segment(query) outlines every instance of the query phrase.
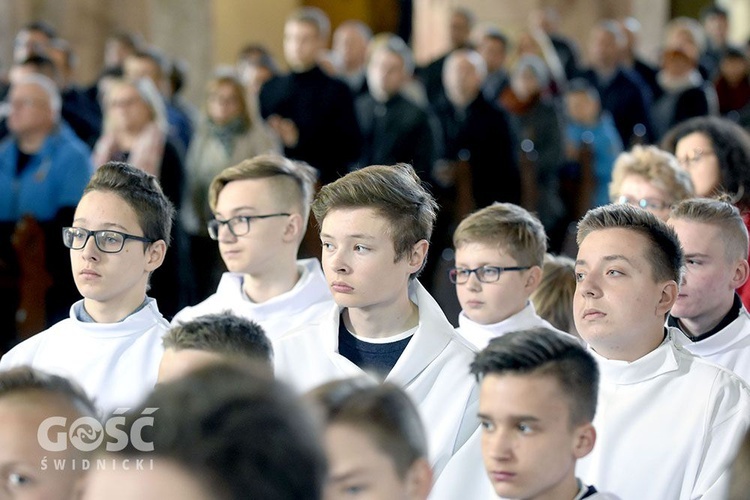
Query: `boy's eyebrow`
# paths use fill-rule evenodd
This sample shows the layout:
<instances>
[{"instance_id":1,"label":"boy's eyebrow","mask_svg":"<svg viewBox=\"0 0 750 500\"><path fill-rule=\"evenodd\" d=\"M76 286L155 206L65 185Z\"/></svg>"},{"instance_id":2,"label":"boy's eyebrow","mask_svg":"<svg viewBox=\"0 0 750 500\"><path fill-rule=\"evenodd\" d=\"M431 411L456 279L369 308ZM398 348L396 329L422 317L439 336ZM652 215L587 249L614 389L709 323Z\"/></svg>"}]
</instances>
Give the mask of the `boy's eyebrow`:
<instances>
[{"instance_id":1,"label":"boy's eyebrow","mask_svg":"<svg viewBox=\"0 0 750 500\"><path fill-rule=\"evenodd\" d=\"M365 473L365 469L356 469L344 472L337 475L331 475L330 481L335 482L342 482L347 480L358 475Z\"/></svg>"},{"instance_id":2,"label":"boy's eyebrow","mask_svg":"<svg viewBox=\"0 0 750 500\"><path fill-rule=\"evenodd\" d=\"M625 256L620 254L616 254L612 255L606 255L601 259L608 262L621 260L626 262L632 266L633 264L631 260ZM576 266L581 265L586 265L586 261L582 259L578 259L574 262Z\"/></svg>"},{"instance_id":3,"label":"boy's eyebrow","mask_svg":"<svg viewBox=\"0 0 750 500\"><path fill-rule=\"evenodd\" d=\"M120 224L112 222L108 222L110 223L105 223L102 225L108 228L118 228L124 231L128 231L128 229L124 226ZM87 219L83 218L77 218L73 220L74 227L77 224L82 224L86 225Z\"/></svg>"},{"instance_id":4,"label":"boy's eyebrow","mask_svg":"<svg viewBox=\"0 0 750 500\"><path fill-rule=\"evenodd\" d=\"M522 421L530 421L537 422L541 420L538 417L531 415L510 415L507 419L515 422ZM491 416L484 414L480 412L476 415L479 419L488 420L495 420Z\"/></svg>"},{"instance_id":5,"label":"boy's eyebrow","mask_svg":"<svg viewBox=\"0 0 750 500\"><path fill-rule=\"evenodd\" d=\"M686 253L684 256L685 259L689 258L700 257L711 257L707 254L704 254L699 252L696 252L692 253Z\"/></svg>"},{"instance_id":6,"label":"boy's eyebrow","mask_svg":"<svg viewBox=\"0 0 750 500\"><path fill-rule=\"evenodd\" d=\"M375 238L374 236L366 234L362 234L358 233L356 234L344 235L344 238L355 239L363 239L374 240ZM334 237L326 233L321 232L319 235L322 238L334 239Z\"/></svg>"}]
</instances>

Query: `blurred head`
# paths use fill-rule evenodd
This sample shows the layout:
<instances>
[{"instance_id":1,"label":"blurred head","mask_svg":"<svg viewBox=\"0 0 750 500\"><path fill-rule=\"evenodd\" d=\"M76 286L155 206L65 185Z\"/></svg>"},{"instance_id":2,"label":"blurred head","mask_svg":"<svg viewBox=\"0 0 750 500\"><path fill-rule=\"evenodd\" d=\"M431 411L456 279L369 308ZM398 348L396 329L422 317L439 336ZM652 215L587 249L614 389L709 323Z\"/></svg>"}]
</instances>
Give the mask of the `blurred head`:
<instances>
[{"instance_id":1,"label":"blurred head","mask_svg":"<svg viewBox=\"0 0 750 500\"><path fill-rule=\"evenodd\" d=\"M203 315L186 322L182 322L172 327L162 339L165 352L160 365L158 380L161 383L178 378L194 370L215 362L226 361L248 362L257 364L260 369L266 369L270 376L273 372L272 367L273 350L270 341L261 326L252 321L226 311L221 313Z\"/></svg>"},{"instance_id":2,"label":"blurred head","mask_svg":"<svg viewBox=\"0 0 750 500\"><path fill-rule=\"evenodd\" d=\"M240 80L245 87L253 94L259 93L261 87L264 83L281 72L274 58L265 46L258 44L251 44L242 48L238 56L237 65L237 73Z\"/></svg>"},{"instance_id":3,"label":"blurred head","mask_svg":"<svg viewBox=\"0 0 750 500\"><path fill-rule=\"evenodd\" d=\"M96 409L91 401L79 387L63 377L44 373L28 367L22 367L0 372L0 495L3 499L34 500L66 500L77 497L83 472L80 466L82 460L89 457L72 444L59 451L51 451L42 447L40 440L45 439L51 444L55 439L55 432L60 432L61 426L65 427L63 434L80 418L98 418ZM49 428L49 418L63 419ZM66 463L61 468L52 465L57 463Z\"/></svg>"},{"instance_id":4,"label":"blurred head","mask_svg":"<svg viewBox=\"0 0 750 500\"><path fill-rule=\"evenodd\" d=\"M335 56L341 65L345 73L350 73L362 70L367 61L367 53L368 45L372 37L372 31L365 23L355 20L347 20L340 24L334 33L333 38L332 49Z\"/></svg>"},{"instance_id":5,"label":"blurred head","mask_svg":"<svg viewBox=\"0 0 750 500\"><path fill-rule=\"evenodd\" d=\"M476 51L467 49L460 49L452 52L445 60L442 77L446 95L452 104L458 108L464 108L473 102L478 96L487 73L486 63Z\"/></svg>"},{"instance_id":6,"label":"blurred head","mask_svg":"<svg viewBox=\"0 0 750 500\"><path fill-rule=\"evenodd\" d=\"M729 12L721 6L715 4L711 4L700 11L700 19L706 34L714 47L721 48L727 45L729 30Z\"/></svg>"},{"instance_id":7,"label":"blurred head","mask_svg":"<svg viewBox=\"0 0 750 500\"><path fill-rule=\"evenodd\" d=\"M680 201L691 197L695 194L690 177L680 168L676 158L671 154L652 146L634 146L631 151L621 153L615 161L612 174L612 180L609 187L610 199L613 203L626 203L638 206L651 212L662 220L666 220L671 206Z\"/></svg>"},{"instance_id":8,"label":"blurred head","mask_svg":"<svg viewBox=\"0 0 750 500\"><path fill-rule=\"evenodd\" d=\"M14 63L18 63L33 55L45 55L48 48L52 40L57 37L57 32L51 25L44 21L38 20L27 24L18 32L14 40L13 53L13 59Z\"/></svg>"},{"instance_id":9,"label":"blurred head","mask_svg":"<svg viewBox=\"0 0 750 500\"><path fill-rule=\"evenodd\" d=\"M527 304L530 296L541 280L543 261L547 246L547 238L541 222L522 207L508 203L496 203L471 214L461 222L454 233L455 265L452 276L463 312L471 320L481 324L494 324L506 319L522 310ZM500 271L496 268L522 268L517 270ZM476 272L470 270L480 270L482 277Z\"/></svg>"},{"instance_id":10,"label":"blurred head","mask_svg":"<svg viewBox=\"0 0 750 500\"><path fill-rule=\"evenodd\" d=\"M597 123L601 114L601 104L599 94L596 88L584 79L573 79L569 84L565 94L565 99L566 113L574 123L589 124L593 124Z\"/></svg>"},{"instance_id":11,"label":"blurred head","mask_svg":"<svg viewBox=\"0 0 750 500\"><path fill-rule=\"evenodd\" d=\"M58 70L51 58L46 55L32 55L18 63L14 63L9 70L8 75L9 82L13 84L21 78L30 74L41 74L52 80L59 89L58 81L60 79Z\"/></svg>"},{"instance_id":12,"label":"blurred head","mask_svg":"<svg viewBox=\"0 0 750 500\"><path fill-rule=\"evenodd\" d=\"M709 197L721 192L729 194L735 204L743 208L750 205L750 135L739 125L727 119L709 116L692 118L677 125L667 133L662 142L663 149L674 153L681 167L688 172L693 182L697 196Z\"/></svg>"},{"instance_id":13,"label":"blurred head","mask_svg":"<svg viewBox=\"0 0 750 500\"><path fill-rule=\"evenodd\" d=\"M250 116L245 95L245 90L239 80L231 76L225 75L216 77L210 80L207 85L206 112L210 121L219 126L226 125L234 121L240 121L245 127L249 127L250 123Z\"/></svg>"},{"instance_id":14,"label":"blurred head","mask_svg":"<svg viewBox=\"0 0 750 500\"><path fill-rule=\"evenodd\" d=\"M589 41L589 57L591 65L599 71L612 71L620 65L623 50L627 43L627 39L620 25L616 22L612 20L605 20L596 25L590 32Z\"/></svg>"},{"instance_id":15,"label":"blurred head","mask_svg":"<svg viewBox=\"0 0 750 500\"><path fill-rule=\"evenodd\" d=\"M410 49L399 37L392 36L375 47L370 57L367 69L367 76L368 88L372 96L379 102L385 102L398 93L411 75L414 67Z\"/></svg>"},{"instance_id":16,"label":"blurred head","mask_svg":"<svg viewBox=\"0 0 750 500\"><path fill-rule=\"evenodd\" d=\"M285 57L289 66L293 71L302 72L309 70L315 66L321 53L325 49L330 33L330 22L326 14L321 10L315 7L304 7L297 10L288 17L285 24L283 45Z\"/></svg>"},{"instance_id":17,"label":"blurred head","mask_svg":"<svg viewBox=\"0 0 750 500\"><path fill-rule=\"evenodd\" d=\"M705 51L706 45L706 40L705 33L699 22L694 19L686 17L678 17L668 22L665 29L664 47L665 51L677 51L683 53L686 58L697 63L701 54Z\"/></svg>"},{"instance_id":18,"label":"blurred head","mask_svg":"<svg viewBox=\"0 0 750 500\"><path fill-rule=\"evenodd\" d=\"M165 84L165 77L167 73L168 64L164 57L154 49L149 49L136 52L126 57L124 64L124 69L125 77L129 80L149 79L153 83L157 90L161 91Z\"/></svg>"},{"instance_id":19,"label":"blurred head","mask_svg":"<svg viewBox=\"0 0 750 500\"><path fill-rule=\"evenodd\" d=\"M432 474L428 460L427 438L416 406L402 389L392 384L375 384L366 379L354 378L330 382L312 390L307 397L317 408L326 426L325 440L329 464L329 474L324 500L349 499L353 490L363 497L375 500L425 500L431 490Z\"/></svg>"},{"instance_id":20,"label":"blurred head","mask_svg":"<svg viewBox=\"0 0 750 500\"><path fill-rule=\"evenodd\" d=\"M497 494L506 498L570 498L579 488L575 476L575 463L593 449L596 437L592 422L596 410L599 373L594 359L575 338L542 328L510 332L491 341L476 357L470 368L480 384L479 416L482 430L482 453L486 470Z\"/></svg>"},{"instance_id":21,"label":"blurred head","mask_svg":"<svg viewBox=\"0 0 750 500\"><path fill-rule=\"evenodd\" d=\"M134 33L121 32L113 35L108 38L105 44L104 63L106 68L122 67L126 58L131 55L139 51L143 45L143 41L140 36Z\"/></svg>"},{"instance_id":22,"label":"blurred head","mask_svg":"<svg viewBox=\"0 0 750 500\"><path fill-rule=\"evenodd\" d=\"M735 86L750 79L750 57L739 48L732 47L728 47L724 52L721 59L719 68L720 74L730 86Z\"/></svg>"},{"instance_id":23,"label":"blurred head","mask_svg":"<svg viewBox=\"0 0 750 500\"><path fill-rule=\"evenodd\" d=\"M510 84L514 94L520 101L524 102L540 95L543 91L549 87L549 71L545 63L540 57L533 55L524 55L518 62L513 72Z\"/></svg>"},{"instance_id":24,"label":"blurred head","mask_svg":"<svg viewBox=\"0 0 750 500\"><path fill-rule=\"evenodd\" d=\"M449 23L449 34L452 49L464 48L470 45L469 42L471 31L475 21L475 16L469 9L459 7L452 11Z\"/></svg>"},{"instance_id":25,"label":"blurred head","mask_svg":"<svg viewBox=\"0 0 750 500\"><path fill-rule=\"evenodd\" d=\"M153 82L147 78L142 78L135 80L122 80L110 82L104 100L105 109L104 128L106 132L119 132L138 133L142 131L149 125L153 123L161 130L167 132L168 126L164 101Z\"/></svg>"},{"instance_id":26,"label":"blurred head","mask_svg":"<svg viewBox=\"0 0 750 500\"><path fill-rule=\"evenodd\" d=\"M61 97L55 84L48 78L40 74L30 74L18 78L12 85L9 92L10 113L7 122L9 131L17 137L32 135L43 133L49 133L60 120L61 104Z\"/></svg>"},{"instance_id":27,"label":"blurred head","mask_svg":"<svg viewBox=\"0 0 750 500\"><path fill-rule=\"evenodd\" d=\"M491 27L484 30L480 36L477 46L477 52L481 55L485 62L488 72L491 73L502 69L505 65L508 48L508 39L498 28Z\"/></svg>"},{"instance_id":28,"label":"blurred head","mask_svg":"<svg viewBox=\"0 0 750 500\"><path fill-rule=\"evenodd\" d=\"M158 498L176 498L174 491L189 491L203 494L190 498L232 500L246 499L249 491L258 498L273 500L297 499L314 500L321 498L326 474L325 454L319 439L320 432L308 411L290 389L265 375L259 375L250 369L226 364L215 364L195 371L170 383L160 384L141 406L126 415L125 432L140 432L143 442L153 444L153 452L138 451L131 440L123 451L100 456L110 462L119 460L154 459L150 480L160 485L174 481L172 492ZM121 498L119 491L132 489L142 471L122 475L122 465L104 470L92 470L88 478L87 499ZM159 408L153 415L153 425L140 427L139 420L148 408ZM197 492L193 488L199 484L203 487Z\"/></svg>"},{"instance_id":29,"label":"blurred head","mask_svg":"<svg viewBox=\"0 0 750 500\"><path fill-rule=\"evenodd\" d=\"M546 254L544 264L542 278L538 287L532 294L530 298L535 307L537 314L559 330L578 336L574 321L573 310L573 301L576 287L575 272L575 261L569 257Z\"/></svg>"}]
</instances>

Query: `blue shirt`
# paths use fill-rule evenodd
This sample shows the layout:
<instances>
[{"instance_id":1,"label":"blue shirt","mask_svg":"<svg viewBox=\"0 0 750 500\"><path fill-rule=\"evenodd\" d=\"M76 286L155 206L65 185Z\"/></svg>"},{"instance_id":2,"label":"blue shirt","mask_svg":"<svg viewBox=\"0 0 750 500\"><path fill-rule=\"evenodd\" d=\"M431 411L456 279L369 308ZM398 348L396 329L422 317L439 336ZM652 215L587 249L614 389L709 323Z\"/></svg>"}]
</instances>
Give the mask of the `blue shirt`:
<instances>
[{"instance_id":1,"label":"blue shirt","mask_svg":"<svg viewBox=\"0 0 750 500\"><path fill-rule=\"evenodd\" d=\"M40 150L33 154L29 162L20 174L16 174L16 165L19 155L18 145L14 137L10 136L0 143L0 222L15 222L28 213L40 221L51 221L60 209L66 207L75 207L80 199L93 170L90 160L90 150L65 124L56 128L45 140Z\"/></svg>"}]
</instances>

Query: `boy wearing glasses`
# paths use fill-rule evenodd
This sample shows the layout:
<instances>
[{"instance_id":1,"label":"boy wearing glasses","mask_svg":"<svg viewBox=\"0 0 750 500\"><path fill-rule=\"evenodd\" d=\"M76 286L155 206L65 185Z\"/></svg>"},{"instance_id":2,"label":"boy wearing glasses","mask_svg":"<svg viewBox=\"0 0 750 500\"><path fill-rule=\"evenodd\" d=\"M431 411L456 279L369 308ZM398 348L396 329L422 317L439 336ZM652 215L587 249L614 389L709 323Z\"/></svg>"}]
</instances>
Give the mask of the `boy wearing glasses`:
<instances>
[{"instance_id":1,"label":"boy wearing glasses","mask_svg":"<svg viewBox=\"0 0 750 500\"><path fill-rule=\"evenodd\" d=\"M169 325L159 311L155 300L146 295L151 274L162 264L167 250L174 209L163 193L155 177L124 163L110 162L100 167L87 185L75 212L72 227L63 228L63 243L69 248L74 281L83 299L72 306L69 317L15 347L0 360L0 370L23 365L68 377L79 383L105 413L118 408L133 406L154 387L163 350L161 340Z\"/></svg>"},{"instance_id":2,"label":"boy wearing glasses","mask_svg":"<svg viewBox=\"0 0 750 500\"><path fill-rule=\"evenodd\" d=\"M456 286L457 295L462 308L459 318L459 334L478 349L483 349L491 339L512 331L540 327L556 330L553 326L537 314L529 298L541 282L543 264L547 246L545 230L540 221L523 208L509 203L496 203L468 215L458 226L453 235L456 266L449 271L449 278Z\"/></svg>"},{"instance_id":3,"label":"boy wearing glasses","mask_svg":"<svg viewBox=\"0 0 750 500\"><path fill-rule=\"evenodd\" d=\"M306 164L270 154L257 156L224 170L214 178L209 188L209 204L214 217L208 224L209 235L218 242L220 254L229 272L223 274L215 293L199 304L180 311L173 320L173 325L207 314L229 311L257 322L272 341L295 327L309 322L331 307L334 303L317 259L297 260L297 253L306 229L316 180L314 170Z\"/></svg>"},{"instance_id":4,"label":"boy wearing glasses","mask_svg":"<svg viewBox=\"0 0 750 500\"><path fill-rule=\"evenodd\" d=\"M276 375L302 392L336 379L365 375L401 386L415 403L427 429L430 458L436 477L477 428L478 390L467 369L473 358L473 350L459 338L438 305L416 278L423 268L438 207L411 166L402 164L393 166L371 166L352 172L321 189L313 205L313 213L320 226L323 269L335 301L323 315L300 328L285 335L274 344Z\"/></svg>"}]
</instances>

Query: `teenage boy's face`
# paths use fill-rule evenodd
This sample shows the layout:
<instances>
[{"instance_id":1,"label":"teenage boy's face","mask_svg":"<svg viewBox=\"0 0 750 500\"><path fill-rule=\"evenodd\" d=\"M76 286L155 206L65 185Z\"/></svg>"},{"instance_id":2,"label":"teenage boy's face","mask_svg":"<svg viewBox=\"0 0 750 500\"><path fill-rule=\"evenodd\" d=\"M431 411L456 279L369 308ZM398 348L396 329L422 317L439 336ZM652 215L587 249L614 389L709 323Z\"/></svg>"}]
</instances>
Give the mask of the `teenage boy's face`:
<instances>
[{"instance_id":1,"label":"teenage boy's face","mask_svg":"<svg viewBox=\"0 0 750 500\"><path fill-rule=\"evenodd\" d=\"M344 424L331 424L325 432L325 443L329 465L329 474L324 493L324 500L346 500L355 498L359 500L387 500L396 499L403 500L420 498L409 494L406 482L398 476L393 459L383 452L368 435L352 426Z\"/></svg>"},{"instance_id":2,"label":"teenage boy's face","mask_svg":"<svg viewBox=\"0 0 750 500\"><path fill-rule=\"evenodd\" d=\"M572 425L570 421L570 401L563 394L559 383L551 376L489 374L481 381L479 415L482 428L482 454L486 471L498 495L505 498L529 499L573 498L577 490L575 475L576 460L588 454L594 445L595 435L591 424Z\"/></svg>"},{"instance_id":3,"label":"teenage boy's face","mask_svg":"<svg viewBox=\"0 0 750 500\"><path fill-rule=\"evenodd\" d=\"M717 311L726 310L728 306L732 302L736 285L737 262L728 261L725 251L726 244L719 228L713 225L679 218L669 220L669 224L673 227L678 236L685 255L686 271L680 288L678 297L670 313L675 317L698 321L703 318L716 316Z\"/></svg>"},{"instance_id":4,"label":"teenage boy's face","mask_svg":"<svg viewBox=\"0 0 750 500\"><path fill-rule=\"evenodd\" d=\"M41 447L37 435L39 427L46 418L54 416L66 417L69 425L80 416L73 413L67 404L55 404L45 403L46 394L31 398L21 395L17 396L7 396L0 399L0 498L15 500L67 500L75 497L74 492L81 469L74 470L70 462L75 457L71 451L49 452ZM64 458L66 465L58 470L55 465L56 461L59 465Z\"/></svg>"},{"instance_id":5,"label":"teenage boy's face","mask_svg":"<svg viewBox=\"0 0 750 500\"><path fill-rule=\"evenodd\" d=\"M577 285L574 297L574 318L577 329L581 336L596 351L607 358L634 361L654 349L660 341L666 313L674 301L677 286L674 281L656 282L653 277L651 264L645 256L650 247L650 242L645 236L629 229L610 228L594 231L588 234L580 245L575 268Z\"/></svg>"},{"instance_id":6,"label":"teenage boy's face","mask_svg":"<svg viewBox=\"0 0 750 500\"><path fill-rule=\"evenodd\" d=\"M259 275L274 267L278 259L286 256L286 252L281 251L286 239L285 233L288 217L281 216L261 219L251 219L249 233L235 237L226 225L220 226L218 243L220 252L228 271L255 275ZM290 213L289 209L274 196L276 188L268 178L230 181L219 194L214 215L216 219L227 220L239 216L254 216L281 213Z\"/></svg>"},{"instance_id":7,"label":"teenage boy's face","mask_svg":"<svg viewBox=\"0 0 750 500\"><path fill-rule=\"evenodd\" d=\"M322 266L335 301L339 306L365 309L386 307L399 299L408 297L408 283L410 274L417 271L421 265L421 258L418 263L407 257L396 260L394 243L389 231L390 223L373 208L356 208L352 209L333 209L323 219L320 236L322 244Z\"/></svg>"},{"instance_id":8,"label":"teenage boy's face","mask_svg":"<svg viewBox=\"0 0 750 500\"><path fill-rule=\"evenodd\" d=\"M163 259L163 255L155 255L153 245L146 245L138 240L126 239L122 250L117 253L105 253L98 249L93 234L88 240L84 248L70 251L71 262L74 280L79 292L85 299L117 307L123 304L140 303L144 297L149 273L159 267ZM123 198L114 193L106 191L91 191L83 196L77 207L72 225L92 231L103 230L113 230L136 236L145 237L134 210Z\"/></svg>"},{"instance_id":9,"label":"teenage boy's face","mask_svg":"<svg viewBox=\"0 0 750 500\"><path fill-rule=\"evenodd\" d=\"M530 295L533 291L529 270L524 271L509 271L501 273L498 281L491 283L481 283L476 274L472 273L465 284L456 284L456 292L463 311L469 319L480 324L488 325L500 322L521 311L526 305ZM515 267L520 264L505 250L495 245L490 245L482 243L467 243L456 248L456 268L473 269L485 266L510 267Z\"/></svg>"}]
</instances>

